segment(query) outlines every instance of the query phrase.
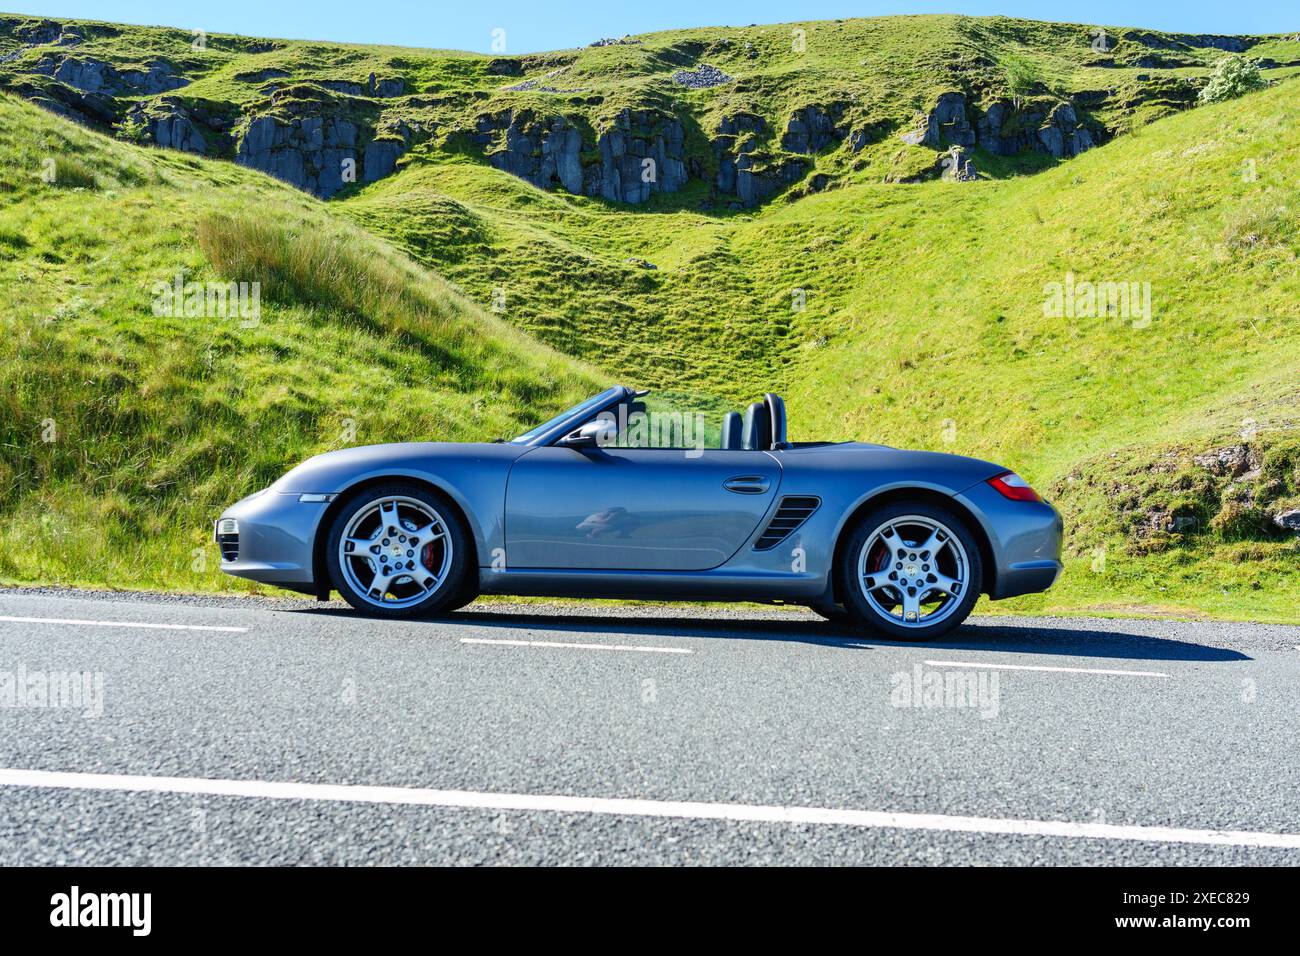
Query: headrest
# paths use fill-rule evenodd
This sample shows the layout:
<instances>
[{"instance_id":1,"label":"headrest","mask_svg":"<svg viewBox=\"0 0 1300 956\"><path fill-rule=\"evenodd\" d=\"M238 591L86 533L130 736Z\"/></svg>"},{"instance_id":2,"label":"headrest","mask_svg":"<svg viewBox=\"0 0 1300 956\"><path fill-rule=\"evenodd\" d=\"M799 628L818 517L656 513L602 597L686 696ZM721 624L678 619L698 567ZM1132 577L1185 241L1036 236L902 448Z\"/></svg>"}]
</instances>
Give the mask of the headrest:
<instances>
[{"instance_id":1,"label":"headrest","mask_svg":"<svg viewBox=\"0 0 1300 956\"><path fill-rule=\"evenodd\" d=\"M739 450L743 448L742 427L741 416L737 411L726 412L723 418L720 445L722 450Z\"/></svg>"},{"instance_id":2,"label":"headrest","mask_svg":"<svg viewBox=\"0 0 1300 956\"><path fill-rule=\"evenodd\" d=\"M743 420L742 429L742 447L747 450L767 450L771 448L772 440L771 421L767 406L762 402L755 402L746 409Z\"/></svg>"}]
</instances>

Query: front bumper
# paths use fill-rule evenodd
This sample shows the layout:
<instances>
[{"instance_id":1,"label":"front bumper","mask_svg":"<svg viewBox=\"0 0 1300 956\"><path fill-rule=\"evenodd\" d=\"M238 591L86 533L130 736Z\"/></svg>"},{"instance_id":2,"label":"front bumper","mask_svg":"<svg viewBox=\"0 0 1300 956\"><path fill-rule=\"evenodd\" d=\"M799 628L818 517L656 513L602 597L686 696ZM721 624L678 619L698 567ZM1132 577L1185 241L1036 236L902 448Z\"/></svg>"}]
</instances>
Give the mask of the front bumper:
<instances>
[{"instance_id":1,"label":"front bumper","mask_svg":"<svg viewBox=\"0 0 1300 956\"><path fill-rule=\"evenodd\" d=\"M243 499L223 512L214 527L214 535L222 552L221 569L226 573L256 581L301 590L311 590L314 585L314 540L328 505L327 501L301 501L299 493L283 494L268 489Z\"/></svg>"}]
</instances>

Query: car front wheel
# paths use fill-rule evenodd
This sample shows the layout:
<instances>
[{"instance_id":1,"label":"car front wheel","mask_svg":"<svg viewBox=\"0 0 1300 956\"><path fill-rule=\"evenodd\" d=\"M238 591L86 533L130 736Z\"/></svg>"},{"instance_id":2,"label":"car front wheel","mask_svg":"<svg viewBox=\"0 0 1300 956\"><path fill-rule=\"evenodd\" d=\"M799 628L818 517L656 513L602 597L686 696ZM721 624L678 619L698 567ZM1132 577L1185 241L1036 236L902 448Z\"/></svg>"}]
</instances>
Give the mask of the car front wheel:
<instances>
[{"instance_id":1,"label":"car front wheel","mask_svg":"<svg viewBox=\"0 0 1300 956\"><path fill-rule=\"evenodd\" d=\"M355 608L378 616L401 618L434 614L465 602L469 534L457 512L445 498L422 487L399 483L368 488L343 504L333 524L327 546L332 581L336 589Z\"/></svg>"},{"instance_id":2,"label":"car front wheel","mask_svg":"<svg viewBox=\"0 0 1300 956\"><path fill-rule=\"evenodd\" d=\"M853 532L843 552L840 569L840 595L853 623L901 640L924 642L952 631L967 618L979 596L983 572L978 544L967 524L950 510L927 502L916 504L899 503L883 506L866 515Z\"/></svg>"}]
</instances>

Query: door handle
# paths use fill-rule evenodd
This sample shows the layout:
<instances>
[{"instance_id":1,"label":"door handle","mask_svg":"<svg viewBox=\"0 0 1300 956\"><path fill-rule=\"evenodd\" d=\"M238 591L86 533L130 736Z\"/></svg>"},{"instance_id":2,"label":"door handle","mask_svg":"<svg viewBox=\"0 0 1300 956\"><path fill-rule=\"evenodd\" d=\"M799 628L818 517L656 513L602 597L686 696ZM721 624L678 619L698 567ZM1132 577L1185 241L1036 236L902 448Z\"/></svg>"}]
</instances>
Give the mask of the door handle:
<instances>
[{"instance_id":1,"label":"door handle","mask_svg":"<svg viewBox=\"0 0 1300 956\"><path fill-rule=\"evenodd\" d=\"M730 491L741 494L763 494L768 490L770 483L768 477L751 475L733 477L723 482L723 487Z\"/></svg>"}]
</instances>

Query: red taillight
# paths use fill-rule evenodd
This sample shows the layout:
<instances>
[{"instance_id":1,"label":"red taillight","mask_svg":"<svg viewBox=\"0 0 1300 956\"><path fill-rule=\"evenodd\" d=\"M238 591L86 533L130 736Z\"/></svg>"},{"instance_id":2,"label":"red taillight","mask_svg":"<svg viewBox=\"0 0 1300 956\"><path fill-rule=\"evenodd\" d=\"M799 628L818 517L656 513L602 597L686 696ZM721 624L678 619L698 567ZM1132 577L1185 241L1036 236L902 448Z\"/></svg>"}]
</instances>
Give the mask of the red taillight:
<instances>
[{"instance_id":1,"label":"red taillight","mask_svg":"<svg viewBox=\"0 0 1300 956\"><path fill-rule=\"evenodd\" d=\"M986 482L1008 499L1019 501L1040 502L1041 498L1025 480L1013 472L1007 472L990 479Z\"/></svg>"}]
</instances>

